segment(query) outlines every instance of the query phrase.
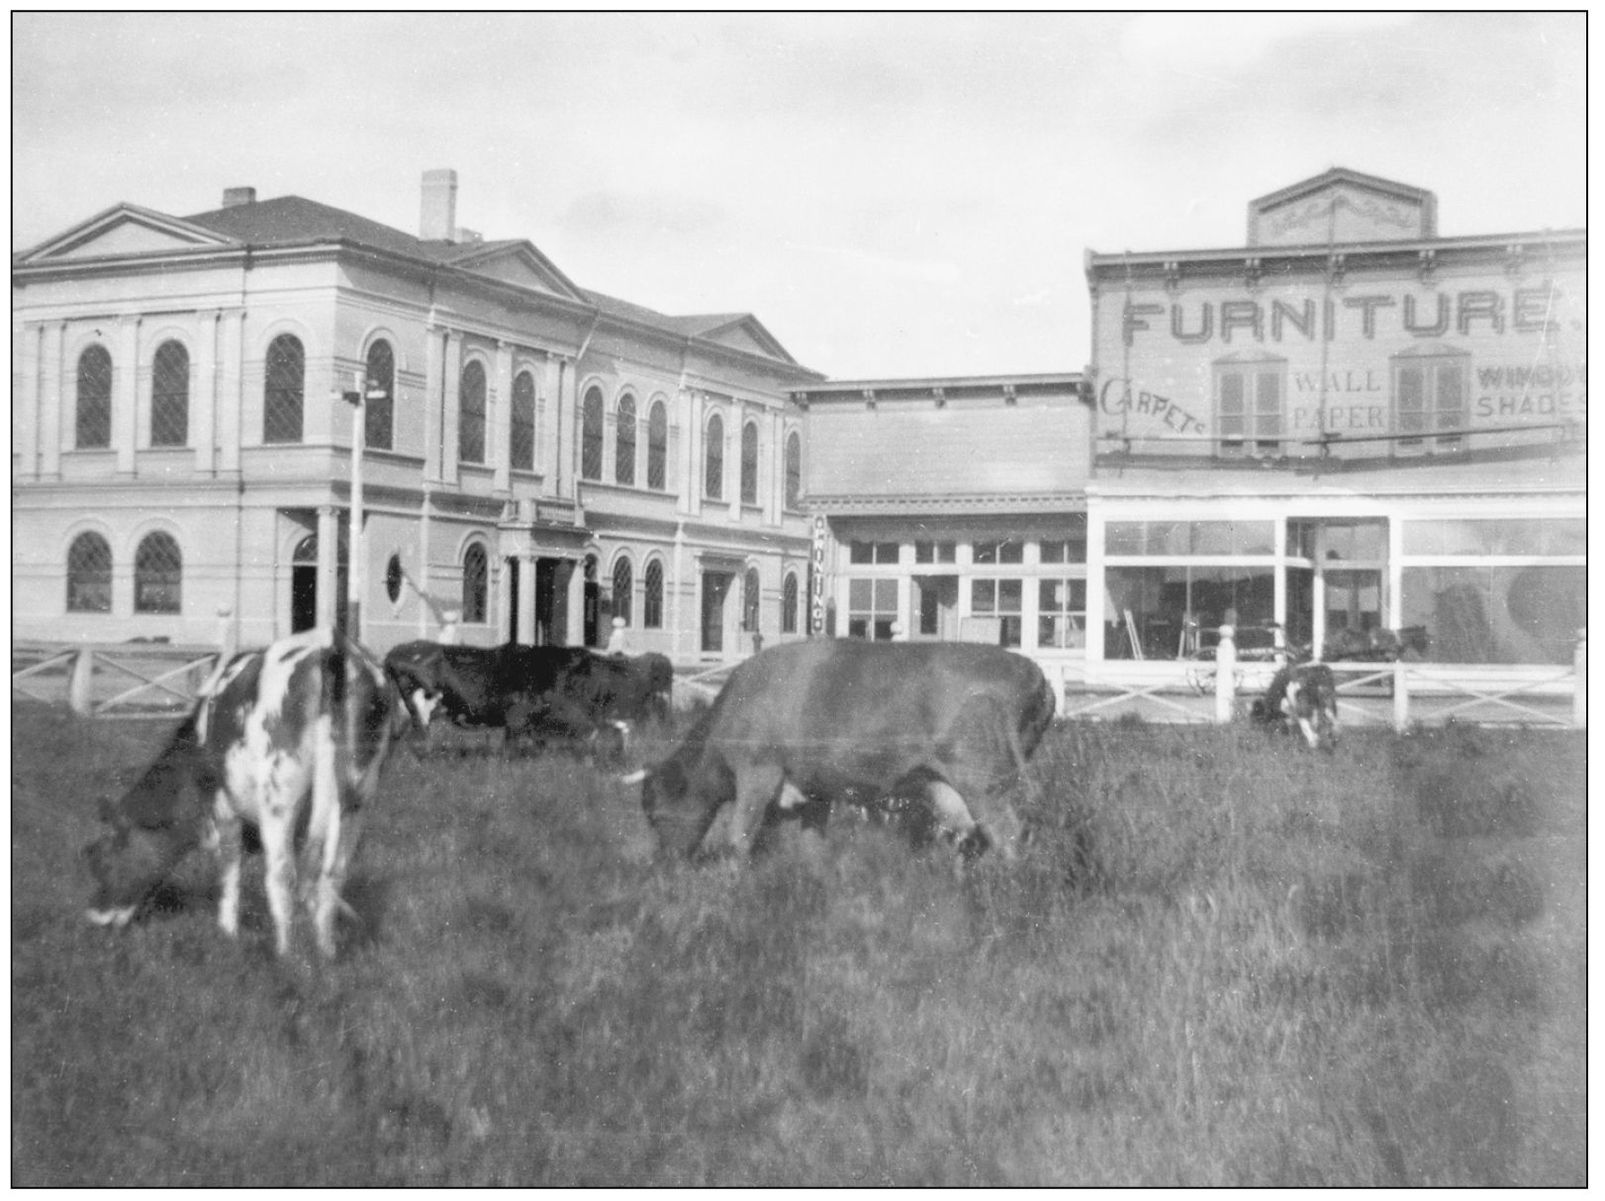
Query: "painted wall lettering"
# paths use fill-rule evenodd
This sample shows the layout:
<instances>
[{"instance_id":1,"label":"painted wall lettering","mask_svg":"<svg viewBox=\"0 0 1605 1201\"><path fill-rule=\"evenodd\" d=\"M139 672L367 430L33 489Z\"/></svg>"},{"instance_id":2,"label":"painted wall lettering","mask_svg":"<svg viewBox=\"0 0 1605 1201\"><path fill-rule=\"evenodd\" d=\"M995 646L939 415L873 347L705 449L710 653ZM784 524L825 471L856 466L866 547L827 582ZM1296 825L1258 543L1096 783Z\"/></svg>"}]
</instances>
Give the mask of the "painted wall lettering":
<instances>
[{"instance_id":1,"label":"painted wall lettering","mask_svg":"<svg viewBox=\"0 0 1605 1201\"><path fill-rule=\"evenodd\" d=\"M1166 397L1143 390L1133 391L1127 378L1114 377L1105 382L1100 392L1100 409L1109 416L1130 413L1149 417L1158 421L1175 434L1202 433L1206 427L1204 422Z\"/></svg>"}]
</instances>

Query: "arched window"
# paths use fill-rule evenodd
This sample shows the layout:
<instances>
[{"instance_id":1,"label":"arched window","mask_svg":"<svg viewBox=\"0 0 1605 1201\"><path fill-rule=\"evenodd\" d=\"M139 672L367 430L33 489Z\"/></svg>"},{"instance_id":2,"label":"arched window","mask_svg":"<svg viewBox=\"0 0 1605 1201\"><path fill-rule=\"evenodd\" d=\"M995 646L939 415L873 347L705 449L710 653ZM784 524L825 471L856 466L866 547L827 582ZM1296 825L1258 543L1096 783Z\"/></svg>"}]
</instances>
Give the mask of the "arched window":
<instances>
[{"instance_id":1,"label":"arched window","mask_svg":"<svg viewBox=\"0 0 1605 1201\"><path fill-rule=\"evenodd\" d=\"M158 348L154 357L152 372L152 395L150 419L150 445L154 447L187 445L188 429L189 358L186 348L178 341L166 341Z\"/></svg>"},{"instance_id":2,"label":"arched window","mask_svg":"<svg viewBox=\"0 0 1605 1201\"><path fill-rule=\"evenodd\" d=\"M635 484L636 428L636 403L632 395L625 394L619 401L617 415L615 451L615 481L621 484Z\"/></svg>"},{"instance_id":3,"label":"arched window","mask_svg":"<svg viewBox=\"0 0 1605 1201\"><path fill-rule=\"evenodd\" d=\"M393 448L394 401L395 372L393 350L387 341L379 340L373 343L368 353L366 367L366 395L364 399L364 438L366 447L389 450Z\"/></svg>"},{"instance_id":4,"label":"arched window","mask_svg":"<svg viewBox=\"0 0 1605 1201\"><path fill-rule=\"evenodd\" d=\"M614 565L612 576L612 616L623 619L627 625L631 622L633 614L633 571L631 562L628 557L621 556Z\"/></svg>"},{"instance_id":5,"label":"arched window","mask_svg":"<svg viewBox=\"0 0 1605 1201\"><path fill-rule=\"evenodd\" d=\"M101 535L89 531L76 537L70 546L67 561L67 612L109 613L111 608L111 587L112 559L109 545Z\"/></svg>"},{"instance_id":6,"label":"arched window","mask_svg":"<svg viewBox=\"0 0 1605 1201\"><path fill-rule=\"evenodd\" d=\"M706 426L704 496L710 499L721 499L723 494L724 458L724 431L722 419L717 413L709 418Z\"/></svg>"},{"instance_id":7,"label":"arched window","mask_svg":"<svg viewBox=\"0 0 1605 1201\"><path fill-rule=\"evenodd\" d=\"M799 595L798 575L794 572L788 572L784 578L781 614L781 633L792 634L797 633L798 625L797 614Z\"/></svg>"},{"instance_id":8,"label":"arched window","mask_svg":"<svg viewBox=\"0 0 1605 1201\"><path fill-rule=\"evenodd\" d=\"M135 587L134 608L137 613L164 613L175 614L181 612L182 558L177 542L170 534L159 531L146 535L137 546L135 561Z\"/></svg>"},{"instance_id":9,"label":"arched window","mask_svg":"<svg viewBox=\"0 0 1605 1201\"><path fill-rule=\"evenodd\" d=\"M643 625L646 628L658 629L663 627L663 570L661 560L653 559L647 563L644 576L643 613Z\"/></svg>"},{"instance_id":10,"label":"arched window","mask_svg":"<svg viewBox=\"0 0 1605 1201\"><path fill-rule=\"evenodd\" d=\"M265 370L264 413L263 439L265 443L297 443L302 439L305 355L300 339L285 333L275 338L268 348Z\"/></svg>"},{"instance_id":11,"label":"arched window","mask_svg":"<svg viewBox=\"0 0 1605 1201\"><path fill-rule=\"evenodd\" d=\"M648 433L647 487L662 491L667 485L666 465L667 461L668 426L666 405L660 401L652 405L649 416Z\"/></svg>"},{"instance_id":12,"label":"arched window","mask_svg":"<svg viewBox=\"0 0 1605 1201\"><path fill-rule=\"evenodd\" d=\"M530 471L535 470L535 388L533 375L527 371L519 374L514 381L512 393L509 448L510 466L514 469Z\"/></svg>"},{"instance_id":13,"label":"arched window","mask_svg":"<svg viewBox=\"0 0 1605 1201\"><path fill-rule=\"evenodd\" d=\"M483 365L478 360L471 360L462 369L459 393L459 434L458 459L467 463L483 463L485 458L486 406L486 377Z\"/></svg>"},{"instance_id":14,"label":"arched window","mask_svg":"<svg viewBox=\"0 0 1605 1201\"><path fill-rule=\"evenodd\" d=\"M602 476L603 452L603 397L600 388L593 387L587 391L583 402L581 417L581 474L583 479L600 480Z\"/></svg>"},{"instance_id":15,"label":"arched window","mask_svg":"<svg viewBox=\"0 0 1605 1201\"><path fill-rule=\"evenodd\" d=\"M86 348L80 356L77 370L76 447L80 449L105 448L110 446L111 422L112 361L109 352L103 347L97 345Z\"/></svg>"},{"instance_id":16,"label":"arched window","mask_svg":"<svg viewBox=\"0 0 1605 1201\"><path fill-rule=\"evenodd\" d=\"M748 422L743 426L741 444L740 487L740 499L743 504L758 504L758 428L756 422Z\"/></svg>"},{"instance_id":17,"label":"arched window","mask_svg":"<svg viewBox=\"0 0 1605 1201\"><path fill-rule=\"evenodd\" d=\"M750 567L745 573L743 580L742 610L743 614L742 626L744 630L755 632L759 631L759 606L760 590L759 573L755 567Z\"/></svg>"},{"instance_id":18,"label":"arched window","mask_svg":"<svg viewBox=\"0 0 1605 1201\"><path fill-rule=\"evenodd\" d=\"M486 552L482 544L476 542L468 546L464 553L462 563L462 611L461 620L466 623L483 623L487 620L488 582L488 566Z\"/></svg>"},{"instance_id":19,"label":"arched window","mask_svg":"<svg viewBox=\"0 0 1605 1201\"><path fill-rule=\"evenodd\" d=\"M785 458L785 504L788 509L797 509L801 497L802 487L801 456L801 444L800 433L793 431L787 436Z\"/></svg>"}]
</instances>

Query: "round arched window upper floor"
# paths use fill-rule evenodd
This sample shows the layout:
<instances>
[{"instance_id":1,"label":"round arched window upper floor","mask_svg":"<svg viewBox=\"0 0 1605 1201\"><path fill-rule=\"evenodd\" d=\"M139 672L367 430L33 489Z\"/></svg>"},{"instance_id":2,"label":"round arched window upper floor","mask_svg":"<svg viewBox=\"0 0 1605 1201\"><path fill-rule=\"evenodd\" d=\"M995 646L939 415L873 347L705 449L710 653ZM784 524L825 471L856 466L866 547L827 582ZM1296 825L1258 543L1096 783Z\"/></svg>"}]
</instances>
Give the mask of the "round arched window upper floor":
<instances>
[{"instance_id":1,"label":"round arched window upper floor","mask_svg":"<svg viewBox=\"0 0 1605 1201\"><path fill-rule=\"evenodd\" d=\"M70 545L67 558L67 589L66 608L68 612L110 613L111 607L112 555L105 537L95 532L86 532L77 536Z\"/></svg>"},{"instance_id":2,"label":"round arched window upper floor","mask_svg":"<svg viewBox=\"0 0 1605 1201\"><path fill-rule=\"evenodd\" d=\"M301 341L292 334L282 334L271 341L266 355L264 380L263 441L270 444L294 443L302 440L305 379L305 353Z\"/></svg>"},{"instance_id":3,"label":"round arched window upper floor","mask_svg":"<svg viewBox=\"0 0 1605 1201\"><path fill-rule=\"evenodd\" d=\"M758 500L758 427L756 422L746 422L742 428L740 471L740 499L743 504L756 505Z\"/></svg>"},{"instance_id":4,"label":"round arched window upper floor","mask_svg":"<svg viewBox=\"0 0 1605 1201\"><path fill-rule=\"evenodd\" d=\"M663 401L657 401L652 404L649 414L647 435L648 441L647 464L647 488L664 491L667 487L667 458L668 428L667 407Z\"/></svg>"},{"instance_id":5,"label":"round arched window upper floor","mask_svg":"<svg viewBox=\"0 0 1605 1201\"><path fill-rule=\"evenodd\" d=\"M486 460L486 375L484 365L477 360L470 360L462 369L459 393L459 434L458 457L461 462L480 464Z\"/></svg>"},{"instance_id":6,"label":"round arched window upper floor","mask_svg":"<svg viewBox=\"0 0 1605 1201\"><path fill-rule=\"evenodd\" d=\"M112 358L103 346L93 345L86 348L79 356L76 376L75 447L79 449L106 448L110 446L111 430Z\"/></svg>"},{"instance_id":7,"label":"round arched window upper floor","mask_svg":"<svg viewBox=\"0 0 1605 1201\"><path fill-rule=\"evenodd\" d=\"M182 555L176 540L167 532L155 531L145 536L136 548L134 610L138 613L179 614L182 609Z\"/></svg>"},{"instance_id":8,"label":"round arched window upper floor","mask_svg":"<svg viewBox=\"0 0 1605 1201\"><path fill-rule=\"evenodd\" d=\"M602 476L604 436L604 403L601 389L594 386L587 390L582 404L581 417L581 477L588 480L600 480Z\"/></svg>"},{"instance_id":9,"label":"round arched window upper floor","mask_svg":"<svg viewBox=\"0 0 1605 1201\"><path fill-rule=\"evenodd\" d=\"M510 418L509 454L510 466L516 470L533 471L535 467L536 427L536 401L534 377L530 371L523 371L514 378Z\"/></svg>"},{"instance_id":10,"label":"round arched window upper floor","mask_svg":"<svg viewBox=\"0 0 1605 1201\"><path fill-rule=\"evenodd\" d=\"M366 394L364 398L364 438L366 446L378 449L393 449L395 370L394 353L388 341L379 338L370 347L366 362Z\"/></svg>"},{"instance_id":11,"label":"round arched window upper floor","mask_svg":"<svg viewBox=\"0 0 1605 1201\"><path fill-rule=\"evenodd\" d=\"M723 498L724 467L724 424L721 416L715 412L708 420L705 429L704 480L704 496L709 499L719 500Z\"/></svg>"},{"instance_id":12,"label":"round arched window upper floor","mask_svg":"<svg viewBox=\"0 0 1605 1201\"><path fill-rule=\"evenodd\" d=\"M635 481L636 439L636 402L633 396L627 393L618 401L615 448L615 479L616 483L633 485Z\"/></svg>"},{"instance_id":13,"label":"round arched window upper floor","mask_svg":"<svg viewBox=\"0 0 1605 1201\"><path fill-rule=\"evenodd\" d=\"M799 506L802 493L801 437L799 432L794 430L787 436L785 452L785 504L788 509L794 509Z\"/></svg>"},{"instance_id":14,"label":"round arched window upper floor","mask_svg":"<svg viewBox=\"0 0 1605 1201\"><path fill-rule=\"evenodd\" d=\"M161 344L153 357L150 421L150 445L154 447L183 447L188 442L188 413L190 362L188 351L180 342L169 340Z\"/></svg>"}]
</instances>

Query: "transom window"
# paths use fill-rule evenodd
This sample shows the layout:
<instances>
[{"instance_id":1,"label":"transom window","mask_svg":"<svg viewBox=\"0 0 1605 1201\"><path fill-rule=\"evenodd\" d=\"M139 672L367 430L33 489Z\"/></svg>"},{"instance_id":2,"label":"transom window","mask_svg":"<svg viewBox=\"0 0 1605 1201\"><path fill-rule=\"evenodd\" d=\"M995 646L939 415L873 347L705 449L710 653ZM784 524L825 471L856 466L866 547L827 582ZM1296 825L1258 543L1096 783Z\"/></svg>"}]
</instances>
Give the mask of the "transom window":
<instances>
[{"instance_id":1,"label":"transom window","mask_svg":"<svg viewBox=\"0 0 1605 1201\"><path fill-rule=\"evenodd\" d=\"M169 534L158 531L147 535L137 546L135 562L135 612L178 614L181 610L182 556L176 540Z\"/></svg>"},{"instance_id":2,"label":"transom window","mask_svg":"<svg viewBox=\"0 0 1605 1201\"><path fill-rule=\"evenodd\" d=\"M511 405L509 450L510 466L517 470L533 471L535 466L535 440L536 406L534 378L530 372L522 372L514 379Z\"/></svg>"},{"instance_id":3,"label":"transom window","mask_svg":"<svg viewBox=\"0 0 1605 1201\"><path fill-rule=\"evenodd\" d=\"M109 352L103 347L97 345L86 348L79 357L77 372L77 402L75 418L75 445L79 450L110 447L111 423L112 362Z\"/></svg>"},{"instance_id":4,"label":"transom window","mask_svg":"<svg viewBox=\"0 0 1605 1201\"><path fill-rule=\"evenodd\" d=\"M183 446L187 443L188 431L189 357L185 347L177 341L166 341L157 349L153 362L150 442L153 447Z\"/></svg>"},{"instance_id":5,"label":"transom window","mask_svg":"<svg viewBox=\"0 0 1605 1201\"><path fill-rule=\"evenodd\" d=\"M363 399L364 411L364 441L366 447L389 450L393 448L394 395L395 379L394 355L390 343L379 339L370 347L366 365L366 394Z\"/></svg>"},{"instance_id":6,"label":"transom window","mask_svg":"<svg viewBox=\"0 0 1605 1201\"><path fill-rule=\"evenodd\" d=\"M1188 522L1156 521L1110 521L1105 528L1105 552L1110 555L1160 556L1245 555L1270 555L1274 553L1275 526L1273 521L1210 521Z\"/></svg>"},{"instance_id":7,"label":"transom window","mask_svg":"<svg viewBox=\"0 0 1605 1201\"><path fill-rule=\"evenodd\" d=\"M849 561L853 564L896 564L899 560L900 543L892 541L862 541L854 540L849 543Z\"/></svg>"},{"instance_id":8,"label":"transom window","mask_svg":"<svg viewBox=\"0 0 1605 1201\"><path fill-rule=\"evenodd\" d=\"M302 438L303 424L305 355L300 339L285 333L275 338L268 347L265 368L264 419L263 441L271 444L300 442Z\"/></svg>"},{"instance_id":9,"label":"transom window","mask_svg":"<svg viewBox=\"0 0 1605 1201\"><path fill-rule=\"evenodd\" d=\"M463 367L459 392L459 435L458 456L460 461L468 463L484 463L486 455L486 376L484 366L478 360L472 360Z\"/></svg>"},{"instance_id":10,"label":"transom window","mask_svg":"<svg viewBox=\"0 0 1605 1201\"><path fill-rule=\"evenodd\" d=\"M1043 538L1039 545L1039 559L1042 564L1085 563L1087 553L1087 536L1085 515L1075 517L1072 532L1064 538Z\"/></svg>"},{"instance_id":11,"label":"transom window","mask_svg":"<svg viewBox=\"0 0 1605 1201\"><path fill-rule=\"evenodd\" d=\"M66 607L68 612L109 613L111 608L112 557L108 542L98 533L88 532L77 536L70 546L67 561L67 598Z\"/></svg>"},{"instance_id":12,"label":"transom window","mask_svg":"<svg viewBox=\"0 0 1605 1201\"><path fill-rule=\"evenodd\" d=\"M1015 539L1002 539L991 541L977 541L973 547L973 562L978 565L1019 564L1023 562L1023 542Z\"/></svg>"},{"instance_id":13,"label":"transom window","mask_svg":"<svg viewBox=\"0 0 1605 1201\"><path fill-rule=\"evenodd\" d=\"M956 543L952 541L915 541L914 546L916 564L956 563Z\"/></svg>"}]
</instances>

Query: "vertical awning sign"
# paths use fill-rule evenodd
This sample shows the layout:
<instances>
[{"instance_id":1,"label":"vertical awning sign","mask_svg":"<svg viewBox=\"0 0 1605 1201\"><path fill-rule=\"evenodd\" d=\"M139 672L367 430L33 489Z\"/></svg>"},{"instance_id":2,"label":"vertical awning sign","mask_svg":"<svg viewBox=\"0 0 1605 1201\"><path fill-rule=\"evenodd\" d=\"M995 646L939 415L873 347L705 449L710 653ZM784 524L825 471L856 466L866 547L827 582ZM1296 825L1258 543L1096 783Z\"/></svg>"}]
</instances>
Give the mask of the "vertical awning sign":
<instances>
[{"instance_id":1,"label":"vertical awning sign","mask_svg":"<svg viewBox=\"0 0 1605 1201\"><path fill-rule=\"evenodd\" d=\"M825 560L827 529L824 515L816 515L813 522L809 596L809 627L811 636L823 633L825 626Z\"/></svg>"}]
</instances>

